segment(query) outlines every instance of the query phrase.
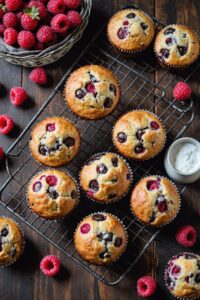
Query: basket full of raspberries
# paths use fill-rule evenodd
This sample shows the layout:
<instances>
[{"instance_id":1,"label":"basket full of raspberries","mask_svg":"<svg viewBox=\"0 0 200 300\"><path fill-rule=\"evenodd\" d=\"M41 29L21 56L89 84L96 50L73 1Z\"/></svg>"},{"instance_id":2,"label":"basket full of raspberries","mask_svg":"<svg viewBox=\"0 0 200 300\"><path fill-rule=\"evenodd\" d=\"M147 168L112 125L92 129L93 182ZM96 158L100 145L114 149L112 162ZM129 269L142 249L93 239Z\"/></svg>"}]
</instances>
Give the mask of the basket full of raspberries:
<instances>
[{"instance_id":1,"label":"basket full of raspberries","mask_svg":"<svg viewBox=\"0 0 200 300\"><path fill-rule=\"evenodd\" d=\"M82 34L88 23L92 4L92 0L7 0L0 0L0 57L4 58L9 62L13 64L22 65L28 67L32 67L46 65L52 63L60 58L68 52L77 41L81 38Z\"/></svg>"}]
</instances>

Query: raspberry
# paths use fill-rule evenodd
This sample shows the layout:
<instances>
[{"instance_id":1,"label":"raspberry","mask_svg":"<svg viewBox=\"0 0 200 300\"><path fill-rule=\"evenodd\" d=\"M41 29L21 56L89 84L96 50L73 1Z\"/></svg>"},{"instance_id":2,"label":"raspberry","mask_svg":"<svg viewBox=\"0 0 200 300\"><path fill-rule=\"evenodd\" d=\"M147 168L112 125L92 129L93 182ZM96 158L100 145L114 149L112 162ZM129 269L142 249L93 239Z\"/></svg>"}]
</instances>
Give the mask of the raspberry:
<instances>
[{"instance_id":1,"label":"raspberry","mask_svg":"<svg viewBox=\"0 0 200 300\"><path fill-rule=\"evenodd\" d=\"M5 114L1 114L3 115L0 115L0 133L6 135L13 129L14 125L13 119L9 116Z\"/></svg>"},{"instance_id":2,"label":"raspberry","mask_svg":"<svg viewBox=\"0 0 200 300\"><path fill-rule=\"evenodd\" d=\"M71 9L75 9L79 7L81 3L81 0L64 0L65 2L65 6L66 4L67 8Z\"/></svg>"},{"instance_id":3,"label":"raspberry","mask_svg":"<svg viewBox=\"0 0 200 300\"><path fill-rule=\"evenodd\" d=\"M10 91L10 99L12 104L16 106L19 106L25 102L25 101L28 97L28 96L25 90L21 87L13 87Z\"/></svg>"},{"instance_id":4,"label":"raspberry","mask_svg":"<svg viewBox=\"0 0 200 300\"><path fill-rule=\"evenodd\" d=\"M18 35L18 43L21 48L28 49L32 48L35 43L35 37L33 33L29 31L27 31L23 30L25 31L20 31Z\"/></svg>"},{"instance_id":5,"label":"raspberry","mask_svg":"<svg viewBox=\"0 0 200 300\"><path fill-rule=\"evenodd\" d=\"M184 82L178 82L174 88L173 91L173 97L177 100L185 100L189 98L191 96L192 92L191 87L190 89L189 85Z\"/></svg>"},{"instance_id":6,"label":"raspberry","mask_svg":"<svg viewBox=\"0 0 200 300\"><path fill-rule=\"evenodd\" d=\"M180 228L179 229L176 234L176 241L181 245L185 247L192 247L196 242L197 236L195 228L190 225L186 225Z\"/></svg>"},{"instance_id":7,"label":"raspberry","mask_svg":"<svg viewBox=\"0 0 200 300\"><path fill-rule=\"evenodd\" d=\"M17 27L18 23L18 20L17 15L12 12L7 12L9 13L4 14L3 19L3 23L5 26L5 27L9 28L13 28Z\"/></svg>"},{"instance_id":8,"label":"raspberry","mask_svg":"<svg viewBox=\"0 0 200 300\"><path fill-rule=\"evenodd\" d=\"M56 15L56 14L60 14L64 13L64 12L66 8L66 4L65 6L64 0L50 0L47 5L47 8L49 12Z\"/></svg>"},{"instance_id":9,"label":"raspberry","mask_svg":"<svg viewBox=\"0 0 200 300\"><path fill-rule=\"evenodd\" d=\"M34 46L34 49L37 50L44 50L45 47L44 44L43 44L38 41L37 40Z\"/></svg>"},{"instance_id":10,"label":"raspberry","mask_svg":"<svg viewBox=\"0 0 200 300\"><path fill-rule=\"evenodd\" d=\"M5 0L5 4L6 6L8 11L17 11L20 7L22 4L22 0Z\"/></svg>"},{"instance_id":11,"label":"raspberry","mask_svg":"<svg viewBox=\"0 0 200 300\"><path fill-rule=\"evenodd\" d=\"M53 31L50 26L44 25L42 26L41 26L38 30L36 34L38 41L42 43L46 43L50 42L53 38Z\"/></svg>"},{"instance_id":12,"label":"raspberry","mask_svg":"<svg viewBox=\"0 0 200 300\"><path fill-rule=\"evenodd\" d=\"M59 33L63 33L67 32L68 28L69 30L70 24L70 23L66 15L62 14L57 14L57 15L53 17L51 22L51 26L54 31Z\"/></svg>"},{"instance_id":13,"label":"raspberry","mask_svg":"<svg viewBox=\"0 0 200 300\"><path fill-rule=\"evenodd\" d=\"M4 153L3 149L0 145L0 161L3 159Z\"/></svg>"},{"instance_id":14,"label":"raspberry","mask_svg":"<svg viewBox=\"0 0 200 300\"><path fill-rule=\"evenodd\" d=\"M51 276L50 277L54 276L59 272L60 268L60 261L58 257L53 255L47 255L41 260L40 264L40 268L43 273L47 276Z\"/></svg>"},{"instance_id":15,"label":"raspberry","mask_svg":"<svg viewBox=\"0 0 200 300\"><path fill-rule=\"evenodd\" d=\"M13 28L7 28L4 33L4 39L5 43L12 46L12 45L16 44L18 35L18 32Z\"/></svg>"},{"instance_id":16,"label":"raspberry","mask_svg":"<svg viewBox=\"0 0 200 300\"><path fill-rule=\"evenodd\" d=\"M41 20L45 19L47 15L47 11L46 8L43 3L39 2L41 1L32 0L32 2L31 0L27 7L30 8L34 7L38 9L37 10L39 11L39 16Z\"/></svg>"},{"instance_id":17,"label":"raspberry","mask_svg":"<svg viewBox=\"0 0 200 300\"><path fill-rule=\"evenodd\" d=\"M3 36L6 29L5 25L2 23L0 23L0 36Z\"/></svg>"},{"instance_id":18,"label":"raspberry","mask_svg":"<svg viewBox=\"0 0 200 300\"><path fill-rule=\"evenodd\" d=\"M36 67L38 68L33 69L30 74L29 77L29 79L33 82L37 84L42 85L47 83L47 76L45 71L44 68L40 67Z\"/></svg>"},{"instance_id":19,"label":"raspberry","mask_svg":"<svg viewBox=\"0 0 200 300\"><path fill-rule=\"evenodd\" d=\"M33 6L32 8L26 8L24 11L24 13L21 18L21 24L24 29L27 30L31 31L35 29L38 25L39 16L39 12L37 8Z\"/></svg>"},{"instance_id":20,"label":"raspberry","mask_svg":"<svg viewBox=\"0 0 200 300\"><path fill-rule=\"evenodd\" d=\"M145 276L138 279L137 284L137 291L139 296L146 298L151 296L155 293L157 286L156 282L152 277L148 276Z\"/></svg>"},{"instance_id":21,"label":"raspberry","mask_svg":"<svg viewBox=\"0 0 200 300\"><path fill-rule=\"evenodd\" d=\"M82 16L77 12L72 10L70 11L66 14L68 21L69 19L70 25L73 29L74 28L80 25L82 21Z\"/></svg>"}]
</instances>

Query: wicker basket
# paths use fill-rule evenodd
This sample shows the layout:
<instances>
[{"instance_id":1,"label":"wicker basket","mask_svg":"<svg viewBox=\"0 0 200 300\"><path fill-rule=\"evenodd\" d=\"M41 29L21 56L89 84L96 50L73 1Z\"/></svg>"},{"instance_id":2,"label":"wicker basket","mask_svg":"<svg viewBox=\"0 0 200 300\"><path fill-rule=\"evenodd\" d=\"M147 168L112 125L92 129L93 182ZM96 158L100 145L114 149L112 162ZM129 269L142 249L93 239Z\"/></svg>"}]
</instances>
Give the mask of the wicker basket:
<instances>
[{"instance_id":1,"label":"wicker basket","mask_svg":"<svg viewBox=\"0 0 200 300\"><path fill-rule=\"evenodd\" d=\"M0 58L3 58L10 63L23 66L30 67L42 66L50 64L56 61L65 55L81 37L83 32L86 27L88 23L92 5L92 0L82 0L82 4L81 13L83 19L82 24L78 27L62 41L41 51L35 50L25 51L9 46L4 43L1 38L0 45Z\"/></svg>"}]
</instances>

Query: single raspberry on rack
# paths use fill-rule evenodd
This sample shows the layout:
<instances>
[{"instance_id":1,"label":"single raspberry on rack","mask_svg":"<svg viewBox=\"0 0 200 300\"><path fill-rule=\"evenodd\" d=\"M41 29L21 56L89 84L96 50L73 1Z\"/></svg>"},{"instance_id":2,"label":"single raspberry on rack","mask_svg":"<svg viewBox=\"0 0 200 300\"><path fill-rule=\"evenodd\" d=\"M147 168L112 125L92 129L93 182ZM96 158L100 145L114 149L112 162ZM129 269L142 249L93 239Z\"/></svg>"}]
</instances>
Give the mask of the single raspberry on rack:
<instances>
[{"instance_id":1,"label":"single raspberry on rack","mask_svg":"<svg viewBox=\"0 0 200 300\"><path fill-rule=\"evenodd\" d=\"M33 31L38 25L38 20L40 20L39 13L38 9L34 6L32 8L28 8L28 7L24 10L24 14L21 17L21 26L26 30Z\"/></svg>"},{"instance_id":2,"label":"single raspberry on rack","mask_svg":"<svg viewBox=\"0 0 200 300\"><path fill-rule=\"evenodd\" d=\"M175 86L173 90L173 97L177 100L178 100L182 101L187 99L191 96L192 92L192 90L189 85L184 82L178 82Z\"/></svg>"},{"instance_id":3,"label":"single raspberry on rack","mask_svg":"<svg viewBox=\"0 0 200 300\"><path fill-rule=\"evenodd\" d=\"M75 9L79 7L81 3L81 0L64 0L65 4L66 5L68 9Z\"/></svg>"},{"instance_id":4,"label":"single raspberry on rack","mask_svg":"<svg viewBox=\"0 0 200 300\"><path fill-rule=\"evenodd\" d=\"M44 26L41 26L38 30L36 34L38 41L42 43L49 43L52 39L53 41L53 31L51 27L46 25L42 25Z\"/></svg>"},{"instance_id":5,"label":"single raspberry on rack","mask_svg":"<svg viewBox=\"0 0 200 300\"><path fill-rule=\"evenodd\" d=\"M5 114L1 114L3 115L0 115L0 134L6 135L13 129L14 125L13 119L9 116Z\"/></svg>"},{"instance_id":6,"label":"single raspberry on rack","mask_svg":"<svg viewBox=\"0 0 200 300\"><path fill-rule=\"evenodd\" d=\"M74 28L78 26L82 23L82 16L76 11L70 10L72 11L68 11L66 15L66 16L70 23L70 27L73 28Z\"/></svg>"},{"instance_id":7,"label":"single raspberry on rack","mask_svg":"<svg viewBox=\"0 0 200 300\"><path fill-rule=\"evenodd\" d=\"M26 49L30 49L34 46L35 42L35 36L32 32L23 30L24 31L20 31L18 35L18 43L21 48Z\"/></svg>"},{"instance_id":8,"label":"single raspberry on rack","mask_svg":"<svg viewBox=\"0 0 200 300\"><path fill-rule=\"evenodd\" d=\"M47 76L45 71L44 68L40 67L36 67L38 68L33 69L30 74L29 77L29 79L33 82L37 84L42 85L47 83Z\"/></svg>"},{"instance_id":9,"label":"single raspberry on rack","mask_svg":"<svg viewBox=\"0 0 200 300\"><path fill-rule=\"evenodd\" d=\"M27 100L28 96L25 90L21 87L13 87L10 91L10 99L12 104L16 106L20 106L21 105Z\"/></svg>"},{"instance_id":10,"label":"single raspberry on rack","mask_svg":"<svg viewBox=\"0 0 200 300\"><path fill-rule=\"evenodd\" d=\"M39 13L39 16L41 20L45 19L47 15L47 10L43 3L41 1L33 0L32 1L31 0L27 6L29 8L33 8L34 6L36 10L37 9Z\"/></svg>"},{"instance_id":11,"label":"single raspberry on rack","mask_svg":"<svg viewBox=\"0 0 200 300\"><path fill-rule=\"evenodd\" d=\"M0 145L0 161L3 159L4 153L3 149Z\"/></svg>"},{"instance_id":12,"label":"single raspberry on rack","mask_svg":"<svg viewBox=\"0 0 200 300\"><path fill-rule=\"evenodd\" d=\"M49 12L56 15L57 14L59 14L64 13L64 12L66 8L66 4L65 6L64 0L50 0L47 5L47 8Z\"/></svg>"},{"instance_id":13,"label":"single raspberry on rack","mask_svg":"<svg viewBox=\"0 0 200 300\"><path fill-rule=\"evenodd\" d=\"M197 236L196 231L194 227L190 225L186 225L180 228L179 229L176 234L176 242L185 247L193 247L196 242Z\"/></svg>"},{"instance_id":14,"label":"single raspberry on rack","mask_svg":"<svg viewBox=\"0 0 200 300\"><path fill-rule=\"evenodd\" d=\"M5 43L11 46L15 45L17 41L18 33L16 30L17 29L11 28L7 28L4 32L4 39Z\"/></svg>"},{"instance_id":15,"label":"single raspberry on rack","mask_svg":"<svg viewBox=\"0 0 200 300\"><path fill-rule=\"evenodd\" d=\"M60 33L64 33L68 31L66 30L68 30L70 26L70 22L67 17L66 15L62 14L58 14L54 16L51 21L51 27L54 31Z\"/></svg>"},{"instance_id":16,"label":"single raspberry on rack","mask_svg":"<svg viewBox=\"0 0 200 300\"><path fill-rule=\"evenodd\" d=\"M2 23L0 23L0 36L3 36L6 29L5 25Z\"/></svg>"},{"instance_id":17,"label":"single raspberry on rack","mask_svg":"<svg viewBox=\"0 0 200 300\"><path fill-rule=\"evenodd\" d=\"M138 295L144 298L146 298L152 296L155 292L157 287L157 283L156 283L155 279L149 276L145 276L138 279L137 284L137 289Z\"/></svg>"},{"instance_id":18,"label":"single raspberry on rack","mask_svg":"<svg viewBox=\"0 0 200 300\"><path fill-rule=\"evenodd\" d=\"M17 27L18 23L18 20L17 15L12 12L7 12L9 13L5 13L3 17L3 23L5 26L5 27L9 28L13 28Z\"/></svg>"},{"instance_id":19,"label":"single raspberry on rack","mask_svg":"<svg viewBox=\"0 0 200 300\"><path fill-rule=\"evenodd\" d=\"M58 257L54 255L47 255L41 260L40 264L40 268L43 273L47 276L51 277L56 275L59 272L60 268L60 261Z\"/></svg>"},{"instance_id":20,"label":"single raspberry on rack","mask_svg":"<svg viewBox=\"0 0 200 300\"><path fill-rule=\"evenodd\" d=\"M20 8L22 4L22 0L5 0L5 4L8 11L16 11Z\"/></svg>"}]
</instances>

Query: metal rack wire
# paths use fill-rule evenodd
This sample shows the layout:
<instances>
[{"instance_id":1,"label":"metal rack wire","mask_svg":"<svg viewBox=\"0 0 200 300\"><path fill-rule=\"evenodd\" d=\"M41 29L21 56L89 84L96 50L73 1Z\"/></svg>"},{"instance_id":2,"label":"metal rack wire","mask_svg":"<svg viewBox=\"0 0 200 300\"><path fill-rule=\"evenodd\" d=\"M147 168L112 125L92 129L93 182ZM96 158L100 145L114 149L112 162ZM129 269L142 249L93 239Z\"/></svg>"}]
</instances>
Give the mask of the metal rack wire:
<instances>
[{"instance_id":1,"label":"metal rack wire","mask_svg":"<svg viewBox=\"0 0 200 300\"><path fill-rule=\"evenodd\" d=\"M150 229L137 221L131 214L129 208L129 195L118 203L105 206L93 203L81 196L80 204L73 214L61 221L53 222L44 220L32 213L28 207L25 196L28 181L36 172L46 168L33 160L28 148L28 143L31 130L36 123L48 116L58 115L66 117L75 123L81 133L81 148L77 157L65 167L76 178L81 166L90 156L97 152L108 151L115 151L111 142L111 132L113 125L120 116L125 112L132 109L146 109L158 114L165 124L169 141L180 136L191 123L194 116L192 99L187 106L169 99L170 86L180 80L180 75L170 73L166 70L159 69L151 50L146 53L142 60L126 58L119 53L114 52L111 46L107 41L104 30L101 30L87 46L50 95L41 108L8 151L6 159L8 175L0 190L0 203L9 210L13 212L28 225L61 251L66 254L97 278L110 285L116 285L132 268L158 234L159 230ZM62 94L64 84L71 71L85 64L100 64L112 70L120 82L123 94L120 103L112 114L99 121L84 121L73 115L65 105ZM73 233L77 224L85 215L98 210L107 211L118 216L124 223L127 228L129 239L127 251L118 262L108 266L95 266L87 263L80 258L75 250L73 242ZM134 183L142 177L151 174L165 174L162 166L163 154L161 154L155 159L139 163L129 161L134 175ZM193 70L181 75L181 79L188 80L195 71L199 68L200 64L196 63ZM158 29L164 25L155 20ZM184 192L184 186L179 186L180 193ZM159 74L155 78L155 71Z\"/></svg>"}]
</instances>

